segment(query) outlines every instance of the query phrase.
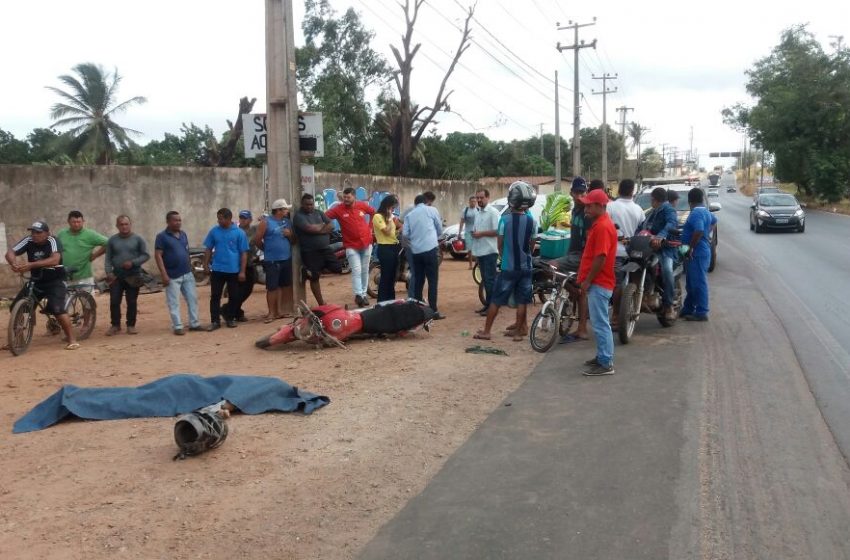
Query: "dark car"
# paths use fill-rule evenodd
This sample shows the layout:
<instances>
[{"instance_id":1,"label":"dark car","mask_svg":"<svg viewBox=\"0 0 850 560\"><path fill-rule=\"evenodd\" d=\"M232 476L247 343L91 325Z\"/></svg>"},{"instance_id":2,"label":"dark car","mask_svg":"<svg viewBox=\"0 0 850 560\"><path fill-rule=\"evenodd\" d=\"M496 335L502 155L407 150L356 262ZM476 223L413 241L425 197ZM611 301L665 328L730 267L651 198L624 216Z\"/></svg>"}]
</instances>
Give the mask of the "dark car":
<instances>
[{"instance_id":1,"label":"dark car","mask_svg":"<svg viewBox=\"0 0 850 560\"><path fill-rule=\"evenodd\" d=\"M729 193L733 193L737 192L736 189L737 188L733 185L728 185L726 188L726 192Z\"/></svg>"},{"instance_id":2,"label":"dark car","mask_svg":"<svg viewBox=\"0 0 850 560\"><path fill-rule=\"evenodd\" d=\"M778 229L795 230L801 233L805 231L805 212L800 204L794 196L786 193L767 193L757 195L755 202L751 205L749 219L750 230L759 233L772 229Z\"/></svg>"}]
</instances>

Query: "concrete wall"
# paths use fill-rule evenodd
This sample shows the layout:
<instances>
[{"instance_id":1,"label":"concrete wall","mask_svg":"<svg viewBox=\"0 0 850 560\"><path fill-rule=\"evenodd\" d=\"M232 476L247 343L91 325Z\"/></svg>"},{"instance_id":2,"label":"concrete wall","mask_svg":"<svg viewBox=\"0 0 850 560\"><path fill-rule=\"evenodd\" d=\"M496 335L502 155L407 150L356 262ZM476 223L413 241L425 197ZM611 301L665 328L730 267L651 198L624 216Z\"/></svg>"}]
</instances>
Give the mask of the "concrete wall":
<instances>
[{"instance_id":1,"label":"concrete wall","mask_svg":"<svg viewBox=\"0 0 850 560\"><path fill-rule=\"evenodd\" d=\"M26 228L36 219L46 220L54 232L66 226L67 213L76 208L85 215L87 226L107 235L116 233L114 222L119 214L128 214L133 221L135 232L141 235L152 245L155 235L164 228L166 211L177 210L183 215L183 226L192 245L200 245L209 228L215 224L215 212L222 207L230 207L235 213L241 209L252 209L256 217L266 206L261 169L106 166L22 166L0 165L0 248L5 254L4 240L9 246L27 234ZM316 177L317 190L333 186L339 191L344 184L366 187L370 192L380 190L398 194L403 208L412 203L416 194L431 189L438 197L436 205L447 223L456 223L467 198L478 187L476 183L325 173L317 172ZM0 291L6 295L17 288L19 282L3 259L0 265ZM95 266L95 276L102 275L102 258ZM152 262L145 267L154 274L157 268Z\"/></svg>"}]
</instances>

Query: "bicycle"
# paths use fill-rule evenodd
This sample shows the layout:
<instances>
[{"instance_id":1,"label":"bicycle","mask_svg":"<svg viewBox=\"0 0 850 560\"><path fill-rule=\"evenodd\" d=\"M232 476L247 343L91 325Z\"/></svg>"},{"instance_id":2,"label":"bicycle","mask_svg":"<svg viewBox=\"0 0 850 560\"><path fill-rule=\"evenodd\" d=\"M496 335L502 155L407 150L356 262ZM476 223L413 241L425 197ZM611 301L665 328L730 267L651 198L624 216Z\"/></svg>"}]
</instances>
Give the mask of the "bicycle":
<instances>
[{"instance_id":1,"label":"bicycle","mask_svg":"<svg viewBox=\"0 0 850 560\"><path fill-rule=\"evenodd\" d=\"M14 300L11 309L7 336L9 349L13 355L18 356L26 352L31 342L36 323L36 318L39 313L47 315L47 330L52 334L59 334L61 328L56 317L47 311L44 294L39 291L32 277L26 278L26 282ZM65 309L68 315L77 340L84 340L90 336L96 324L96 303L93 297L88 291L92 286L83 284L66 285Z\"/></svg>"},{"instance_id":2,"label":"bicycle","mask_svg":"<svg viewBox=\"0 0 850 560\"><path fill-rule=\"evenodd\" d=\"M551 277L545 287L541 285L538 293L545 296L545 300L541 309L532 322L529 332L530 343L534 350L543 353L547 352L555 343L558 338L569 333L574 323L578 321L578 300L573 295L576 276L574 272L561 272L555 264L547 263L550 269Z\"/></svg>"}]
</instances>

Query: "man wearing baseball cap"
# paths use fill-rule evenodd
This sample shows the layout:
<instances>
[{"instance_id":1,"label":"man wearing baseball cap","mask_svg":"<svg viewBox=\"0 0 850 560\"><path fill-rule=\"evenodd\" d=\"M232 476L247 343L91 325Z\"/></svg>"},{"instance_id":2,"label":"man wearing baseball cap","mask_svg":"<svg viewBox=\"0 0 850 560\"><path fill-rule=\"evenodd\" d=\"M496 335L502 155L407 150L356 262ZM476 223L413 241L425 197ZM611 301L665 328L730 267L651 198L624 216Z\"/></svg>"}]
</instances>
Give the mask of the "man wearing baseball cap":
<instances>
[{"instance_id":1,"label":"man wearing baseball cap","mask_svg":"<svg viewBox=\"0 0 850 560\"><path fill-rule=\"evenodd\" d=\"M260 222L254 237L256 246L264 251L263 264L266 280L266 295L268 310L265 322L268 323L280 318L291 316L293 294L292 289L292 257L291 246L294 239L293 227L289 215L290 206L285 199L276 199L271 206L271 215Z\"/></svg>"},{"instance_id":2,"label":"man wearing baseball cap","mask_svg":"<svg viewBox=\"0 0 850 560\"><path fill-rule=\"evenodd\" d=\"M570 193L573 203L571 212L570 225L571 231L569 247L566 255L558 259L559 268L567 271L578 272L587 237L587 231L590 226L589 219L585 214L585 209L582 197L588 192L588 186L586 181L582 176L577 176L572 181ZM579 318L576 333L569 333L563 336L560 343L568 343L589 340L587 327L588 317L586 294L578 294Z\"/></svg>"},{"instance_id":3,"label":"man wearing baseball cap","mask_svg":"<svg viewBox=\"0 0 850 560\"><path fill-rule=\"evenodd\" d=\"M66 349L73 350L80 347L75 338L68 315L65 309L66 289L64 282L65 271L61 263L61 247L58 241L50 235L48 224L42 221L35 221L28 229L30 233L6 252L5 257L12 270L18 273L30 272L38 292L45 294L47 301L47 310L56 317L65 335L67 342ZM16 263L16 256L27 254L27 263Z\"/></svg>"},{"instance_id":4,"label":"man wearing baseball cap","mask_svg":"<svg viewBox=\"0 0 850 560\"><path fill-rule=\"evenodd\" d=\"M583 251L578 276L582 293L586 294L591 325L595 335L597 347L597 356L585 362L584 376L610 375L614 373L613 359L614 349L613 334L609 323L608 308L616 283L614 270L618 239L616 229L606 210L609 199L603 189L591 191L581 198L585 210L585 214L593 223L589 230L586 244Z\"/></svg>"}]
</instances>

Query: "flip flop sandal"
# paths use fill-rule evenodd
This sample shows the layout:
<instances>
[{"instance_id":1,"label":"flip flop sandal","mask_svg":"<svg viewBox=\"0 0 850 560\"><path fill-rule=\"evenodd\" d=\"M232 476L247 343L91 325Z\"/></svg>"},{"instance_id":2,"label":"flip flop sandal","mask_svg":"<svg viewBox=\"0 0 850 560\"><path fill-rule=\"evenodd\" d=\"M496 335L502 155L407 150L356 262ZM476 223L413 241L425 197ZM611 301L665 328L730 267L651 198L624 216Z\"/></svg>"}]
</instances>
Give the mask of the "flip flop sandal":
<instances>
[{"instance_id":1,"label":"flip flop sandal","mask_svg":"<svg viewBox=\"0 0 850 560\"><path fill-rule=\"evenodd\" d=\"M480 332L478 332L473 335L474 340L475 339L482 340L491 340L491 336L487 334L484 334Z\"/></svg>"},{"instance_id":2,"label":"flip flop sandal","mask_svg":"<svg viewBox=\"0 0 850 560\"><path fill-rule=\"evenodd\" d=\"M80 348L80 344L75 342L69 344L64 348L67 350L75 350Z\"/></svg>"}]
</instances>

